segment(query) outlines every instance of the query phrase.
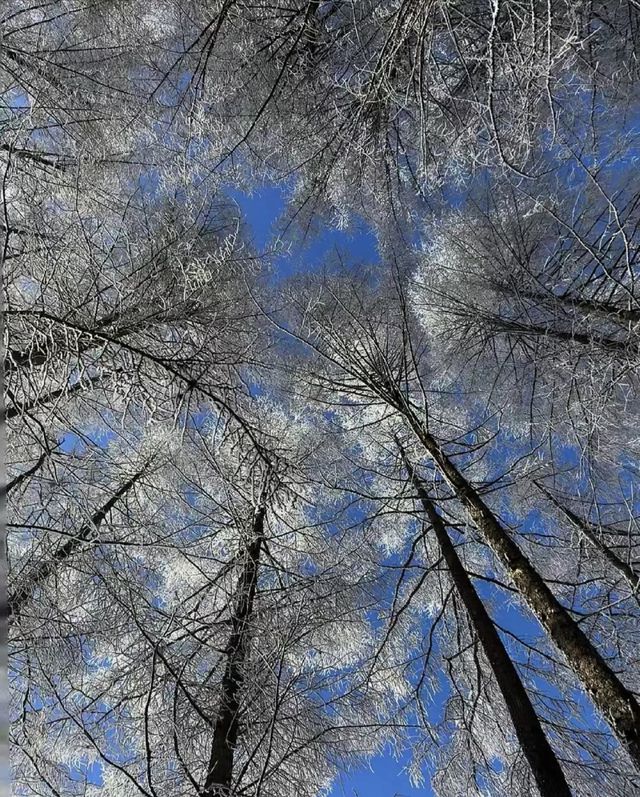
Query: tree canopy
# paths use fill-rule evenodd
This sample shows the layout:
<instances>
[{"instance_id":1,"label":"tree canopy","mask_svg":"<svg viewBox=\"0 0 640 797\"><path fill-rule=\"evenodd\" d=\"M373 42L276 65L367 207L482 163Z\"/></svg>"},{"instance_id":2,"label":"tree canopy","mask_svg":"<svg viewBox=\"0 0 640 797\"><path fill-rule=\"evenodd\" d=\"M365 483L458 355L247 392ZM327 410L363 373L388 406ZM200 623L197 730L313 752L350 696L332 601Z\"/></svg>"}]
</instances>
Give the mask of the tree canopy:
<instances>
[{"instance_id":1,"label":"tree canopy","mask_svg":"<svg viewBox=\"0 0 640 797\"><path fill-rule=\"evenodd\" d=\"M328 797L340 777L385 758L439 797L631 797L640 791L640 481L638 436L640 363L639 4L634 0L384 0L187 0L8 0L0 13L0 225L3 301L3 428L7 470L3 488L11 775L14 794L32 797ZM266 243L259 241L245 207L267 187L283 198ZM354 230L376 239L377 257L363 258ZM274 217L267 200L257 199L253 213Z\"/></svg>"}]
</instances>

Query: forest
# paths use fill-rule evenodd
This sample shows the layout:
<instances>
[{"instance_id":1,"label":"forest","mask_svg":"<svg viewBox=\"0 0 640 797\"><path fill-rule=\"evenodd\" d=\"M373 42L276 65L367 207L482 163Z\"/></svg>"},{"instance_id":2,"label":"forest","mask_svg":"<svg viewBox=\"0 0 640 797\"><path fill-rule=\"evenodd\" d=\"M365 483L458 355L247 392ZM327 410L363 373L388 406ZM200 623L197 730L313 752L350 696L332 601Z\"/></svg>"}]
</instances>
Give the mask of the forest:
<instances>
[{"instance_id":1,"label":"forest","mask_svg":"<svg viewBox=\"0 0 640 797\"><path fill-rule=\"evenodd\" d=\"M358 772L396 775L425 797L638 797L640 790L640 8L639 0L4 0L0 7L0 251L3 297L3 612L8 761L13 794L25 797L389 797L408 791L363 788Z\"/></svg>"}]
</instances>

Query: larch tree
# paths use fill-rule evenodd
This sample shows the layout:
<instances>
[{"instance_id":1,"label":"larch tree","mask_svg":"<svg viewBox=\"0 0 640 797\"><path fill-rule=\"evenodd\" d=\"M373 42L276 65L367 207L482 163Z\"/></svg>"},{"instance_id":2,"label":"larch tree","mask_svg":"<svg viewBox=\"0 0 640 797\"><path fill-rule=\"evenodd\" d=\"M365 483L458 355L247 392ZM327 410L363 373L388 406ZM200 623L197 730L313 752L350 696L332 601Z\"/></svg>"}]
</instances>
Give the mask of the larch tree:
<instances>
[{"instance_id":1,"label":"larch tree","mask_svg":"<svg viewBox=\"0 0 640 797\"><path fill-rule=\"evenodd\" d=\"M439 794L633 795L640 787L639 564L637 441L624 427L638 416L637 183L638 3L634 0L571 3L564 0L357 0L90 0L8 0L0 15L0 234L3 299L3 411L8 471L2 488L9 581L7 595L14 784L18 795L309 797L327 793L335 776L389 749L411 753L414 780L428 772ZM381 270L335 271L278 286L285 247L361 218L378 240ZM281 189L285 208L265 252L255 246L237 202L266 184Z\"/></svg>"},{"instance_id":2,"label":"larch tree","mask_svg":"<svg viewBox=\"0 0 640 797\"><path fill-rule=\"evenodd\" d=\"M567 665L582 684L632 760L637 762L638 704L633 692L621 679L594 642L581 629L572 607L567 608L551 589L532 560L485 493L497 489L501 477L479 481L471 475L477 468L473 451L485 451L478 459L489 458L485 449L496 435L486 429L486 440L471 442L473 430L460 428L455 417L451 426L436 397L439 391L430 387L438 364L425 357L424 342L416 332L402 288L397 281L385 290L384 284L377 286L378 299L365 293L366 280L339 276L332 280L311 280L308 286L298 285L289 295L294 314L293 329L320 357L316 382L343 395L346 402L370 401L390 408L412 435L479 535L539 623L566 658ZM439 437L437 429L443 422L453 436L448 443ZM469 458L468 464L459 465L460 457ZM634 683L631 670L625 675Z\"/></svg>"},{"instance_id":3,"label":"larch tree","mask_svg":"<svg viewBox=\"0 0 640 797\"><path fill-rule=\"evenodd\" d=\"M120 460L128 450L130 477L123 484L123 474L86 521L88 494L99 495L96 475L69 478L66 501L54 483L50 505L40 508L39 497L46 487L46 475L24 487L20 522L12 514L14 575L10 622L15 721L13 740L20 750L16 763L16 785L27 792L41 780L53 791L73 794L87 789L116 796L124 787L142 793L228 795L245 791L268 796L291 792L313 795L329 783L337 761L356 761L378 749L388 733L386 716L394 702L383 682L361 688L358 661L368 659L376 637L365 616L367 568L356 563L357 541L343 542L315 512L319 486L305 478L305 462L317 440L311 426L262 401L253 420L264 445L257 451L241 426L211 410L199 427L190 427L178 442L173 428L148 430L134 449L117 440L87 456ZM70 513L74 495L78 511ZM44 544L43 528L52 542Z\"/></svg>"},{"instance_id":4,"label":"larch tree","mask_svg":"<svg viewBox=\"0 0 640 797\"><path fill-rule=\"evenodd\" d=\"M443 351L453 382L463 370L468 384L478 374L475 390L498 405L503 400L505 417L511 416L515 425L529 424L534 438L548 431L585 447L614 431L621 414L636 411L638 335L637 258L637 185L622 185L613 164L602 163L579 182L579 198L567 191L568 176L560 176L526 191L520 186L498 186L490 182L465 209L450 215L426 233L425 252L416 254L417 261L411 293L426 332Z\"/></svg>"}]
</instances>

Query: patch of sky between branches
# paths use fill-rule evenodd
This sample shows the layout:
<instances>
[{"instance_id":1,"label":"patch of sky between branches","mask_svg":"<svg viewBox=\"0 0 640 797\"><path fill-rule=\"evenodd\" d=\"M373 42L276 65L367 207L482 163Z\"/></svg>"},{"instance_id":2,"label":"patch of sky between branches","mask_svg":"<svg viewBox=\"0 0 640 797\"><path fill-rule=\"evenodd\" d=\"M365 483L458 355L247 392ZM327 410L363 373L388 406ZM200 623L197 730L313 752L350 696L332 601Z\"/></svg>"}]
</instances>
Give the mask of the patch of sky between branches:
<instances>
[{"instance_id":1,"label":"patch of sky between branches","mask_svg":"<svg viewBox=\"0 0 640 797\"><path fill-rule=\"evenodd\" d=\"M299 246L286 247L283 253L276 254L274 261L276 280L285 279L294 274L313 270L334 257L336 251L347 255L350 263L373 263L379 260L377 239L372 229L360 218L355 217L348 228L338 229L327 225L322 228L322 232L307 239ZM288 189L285 185L267 184L249 194L232 188L227 193L238 204L252 233L254 243L260 252L266 252L278 233L278 228L287 203L286 193Z\"/></svg>"},{"instance_id":2,"label":"patch of sky between branches","mask_svg":"<svg viewBox=\"0 0 640 797\"><path fill-rule=\"evenodd\" d=\"M328 797L419 797L431 797L434 793L428 785L412 786L408 775L404 769L409 763L408 756L396 760L391 753L387 752L373 759L368 767L364 767L359 770L339 776Z\"/></svg>"}]
</instances>

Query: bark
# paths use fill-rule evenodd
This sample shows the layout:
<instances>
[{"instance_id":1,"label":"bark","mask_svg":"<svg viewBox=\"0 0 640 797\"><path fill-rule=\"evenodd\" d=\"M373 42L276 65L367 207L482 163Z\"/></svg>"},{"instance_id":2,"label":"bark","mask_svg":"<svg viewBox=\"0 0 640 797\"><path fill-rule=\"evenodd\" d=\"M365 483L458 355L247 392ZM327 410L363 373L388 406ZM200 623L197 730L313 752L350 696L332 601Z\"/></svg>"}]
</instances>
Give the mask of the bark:
<instances>
[{"instance_id":1,"label":"bark","mask_svg":"<svg viewBox=\"0 0 640 797\"><path fill-rule=\"evenodd\" d=\"M22 368L31 367L37 367L46 363L50 356L49 351L46 347L34 345L28 349L22 350L12 350L8 352L4 360L4 368L5 372L10 373Z\"/></svg>"},{"instance_id":2,"label":"bark","mask_svg":"<svg viewBox=\"0 0 640 797\"><path fill-rule=\"evenodd\" d=\"M591 299L579 298L567 294L559 296L554 295L553 298L562 304L571 306L599 316L608 321L615 319L620 322L628 324L635 324L640 322L640 311L632 309L623 308L612 304Z\"/></svg>"},{"instance_id":3,"label":"bark","mask_svg":"<svg viewBox=\"0 0 640 797\"><path fill-rule=\"evenodd\" d=\"M109 512L124 495L131 489L144 473L144 469L137 473L117 490L105 504L96 511L89 522L82 527L75 536L59 548L47 559L34 567L24 581L8 599L7 611L10 616L14 616L20 613L25 603L31 596L35 588L41 584L57 568L58 564L68 559L86 542L94 536Z\"/></svg>"},{"instance_id":4,"label":"bark","mask_svg":"<svg viewBox=\"0 0 640 797\"><path fill-rule=\"evenodd\" d=\"M600 336L595 333L588 334L584 332L561 330L551 326L544 326L523 323L506 319L496 318L496 329L501 332L528 337L546 337L578 344L586 347L591 346L596 346L608 351L617 353L621 352L626 353L637 354L640 348L637 342Z\"/></svg>"},{"instance_id":5,"label":"bark","mask_svg":"<svg viewBox=\"0 0 640 797\"><path fill-rule=\"evenodd\" d=\"M65 165L61 162L60 157L54 153L36 152L38 151L21 148L17 148L10 144L0 144L0 150L6 152L10 155L15 155L16 157L26 159L42 167L48 167L56 169L64 169Z\"/></svg>"},{"instance_id":6,"label":"bark","mask_svg":"<svg viewBox=\"0 0 640 797\"><path fill-rule=\"evenodd\" d=\"M496 288L517 298L523 296L538 303L543 307L548 307L550 303L555 303L583 311L586 315L593 314L607 321L615 320L624 324L635 324L640 322L640 311L621 307L611 303L594 299L579 297L567 293L559 295L555 294L551 291L542 292L498 284Z\"/></svg>"},{"instance_id":7,"label":"bark","mask_svg":"<svg viewBox=\"0 0 640 797\"><path fill-rule=\"evenodd\" d=\"M445 524L429 497L427 492L401 447L401 454L406 468L434 532L455 587L463 603L495 677L513 723L517 738L530 767L542 797L571 797L571 793L560 764L544 733L542 726L514 664L505 648L494 624L459 557L446 529Z\"/></svg>"},{"instance_id":8,"label":"bark","mask_svg":"<svg viewBox=\"0 0 640 797\"><path fill-rule=\"evenodd\" d=\"M265 507L260 505L254 517L251 539L244 552L243 569L238 581L231 625L232 630L226 650L226 664L221 686L221 695L216 719L209 763L201 797L228 797L231 793L235 752L239 733L239 708L245 668L249 645L250 623L256 590L261 549L264 538Z\"/></svg>"},{"instance_id":9,"label":"bark","mask_svg":"<svg viewBox=\"0 0 640 797\"><path fill-rule=\"evenodd\" d=\"M402 411L414 432L467 512L485 541L494 553L542 626L565 656L569 665L580 680L596 707L609 724L620 742L627 750L636 767L640 770L640 706L636 698L622 683L562 604L558 601L542 578L474 488L456 467L408 406L398 392L396 406Z\"/></svg>"}]
</instances>

